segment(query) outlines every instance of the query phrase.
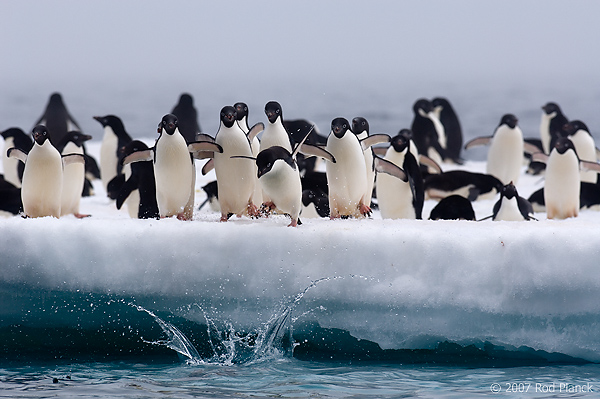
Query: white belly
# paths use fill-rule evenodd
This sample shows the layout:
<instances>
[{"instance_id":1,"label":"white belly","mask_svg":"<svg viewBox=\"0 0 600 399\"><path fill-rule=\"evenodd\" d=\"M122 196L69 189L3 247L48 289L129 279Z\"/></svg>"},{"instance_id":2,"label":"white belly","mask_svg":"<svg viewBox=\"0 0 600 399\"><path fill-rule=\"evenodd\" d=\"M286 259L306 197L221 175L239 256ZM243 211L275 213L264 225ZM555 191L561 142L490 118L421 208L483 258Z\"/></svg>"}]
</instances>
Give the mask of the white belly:
<instances>
[{"instance_id":1,"label":"white belly","mask_svg":"<svg viewBox=\"0 0 600 399\"><path fill-rule=\"evenodd\" d=\"M521 130L517 127L514 130L504 126L499 127L494 136L488 153L487 164L487 173L496 177L504 184L512 183L516 184L519 178L523 164L523 139Z\"/></svg>"},{"instance_id":2,"label":"white belly","mask_svg":"<svg viewBox=\"0 0 600 399\"><path fill-rule=\"evenodd\" d=\"M100 151L100 172L102 183L106 191L108 183L117 175L117 166L118 162L117 155L118 139L111 127L107 126L104 129L104 134Z\"/></svg>"},{"instance_id":3,"label":"white belly","mask_svg":"<svg viewBox=\"0 0 600 399\"><path fill-rule=\"evenodd\" d=\"M579 131L570 137L570 138L574 145L579 159L584 161L595 162L597 161L595 143L591 135L584 131ZM593 171L580 171L581 181L585 182L596 183L598 174Z\"/></svg>"},{"instance_id":4,"label":"white belly","mask_svg":"<svg viewBox=\"0 0 600 399\"><path fill-rule=\"evenodd\" d=\"M21 195L25 214L30 217L38 217L51 216L60 218L61 198L63 179L62 161L59 153L47 140L43 146L34 145L28 156L24 171Z\"/></svg>"},{"instance_id":5,"label":"white belly","mask_svg":"<svg viewBox=\"0 0 600 399\"><path fill-rule=\"evenodd\" d=\"M74 214L79 213L79 206L84 184L85 176L85 165L82 163L72 163L65 166L63 172L63 185L61 199L61 215ZM63 150L63 154L79 154L83 155L83 149L70 142L65 147Z\"/></svg>"},{"instance_id":6,"label":"white belly","mask_svg":"<svg viewBox=\"0 0 600 399\"><path fill-rule=\"evenodd\" d=\"M292 149L290 143L289 137L282 124L278 121L276 124L267 123L264 131L261 136L260 147L261 150L275 146L280 146L286 149L291 153Z\"/></svg>"},{"instance_id":7,"label":"white belly","mask_svg":"<svg viewBox=\"0 0 600 399\"><path fill-rule=\"evenodd\" d=\"M545 176L544 197L547 215L548 219L564 219L570 217L575 217L578 215L580 199L580 191L579 168L578 159L573 151L568 151L562 155L553 150L548 159L546 169Z\"/></svg>"},{"instance_id":8,"label":"white belly","mask_svg":"<svg viewBox=\"0 0 600 399\"><path fill-rule=\"evenodd\" d=\"M157 200L160 216L165 217L175 216L183 212L185 207L189 200L191 194L190 191L193 172L192 170L193 166L185 140L180 134L169 135L164 132L156 145L155 177L157 196Z\"/></svg>"},{"instance_id":9,"label":"white belly","mask_svg":"<svg viewBox=\"0 0 600 399\"><path fill-rule=\"evenodd\" d=\"M503 200L500 208L494 220L499 221L521 221L525 220L518 208L517 198L513 196L513 198L509 200L505 198Z\"/></svg>"},{"instance_id":10,"label":"white belly","mask_svg":"<svg viewBox=\"0 0 600 399\"><path fill-rule=\"evenodd\" d=\"M330 207L332 216L340 215L355 216L360 216L359 207L363 200L367 185L366 172L363 153L359 143L355 137L351 137L352 133L347 133L342 139L338 139L332 134L330 134L327 145L327 149L336 158L336 163L326 162L326 171L329 189L329 195Z\"/></svg>"},{"instance_id":11,"label":"white belly","mask_svg":"<svg viewBox=\"0 0 600 399\"><path fill-rule=\"evenodd\" d=\"M300 176L297 168L294 170L282 160L276 160L270 172L262 176L259 180L264 191L275 205L277 209L284 213L289 214L292 218L297 220L301 209L302 191Z\"/></svg>"},{"instance_id":12,"label":"white belly","mask_svg":"<svg viewBox=\"0 0 600 399\"><path fill-rule=\"evenodd\" d=\"M388 174L380 173L378 177L377 192L377 196L381 217L385 219L416 219L416 214L412 203L413 199L412 192L410 188L410 184ZM385 159L401 167L404 161L404 154L396 152L391 146L386 153Z\"/></svg>"}]
</instances>

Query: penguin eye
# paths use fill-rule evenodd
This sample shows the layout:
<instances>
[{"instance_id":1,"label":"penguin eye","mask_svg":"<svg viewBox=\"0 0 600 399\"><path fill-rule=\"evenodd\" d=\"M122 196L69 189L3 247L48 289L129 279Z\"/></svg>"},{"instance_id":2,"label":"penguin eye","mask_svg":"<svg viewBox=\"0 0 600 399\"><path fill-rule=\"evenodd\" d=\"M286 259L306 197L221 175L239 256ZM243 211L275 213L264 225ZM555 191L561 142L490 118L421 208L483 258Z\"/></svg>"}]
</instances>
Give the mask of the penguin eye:
<instances>
[{"instance_id":1,"label":"penguin eye","mask_svg":"<svg viewBox=\"0 0 600 399\"><path fill-rule=\"evenodd\" d=\"M278 110L277 108L276 113L279 114L280 112L279 108Z\"/></svg>"},{"instance_id":2,"label":"penguin eye","mask_svg":"<svg viewBox=\"0 0 600 399\"><path fill-rule=\"evenodd\" d=\"M345 124L343 124L343 128L346 129L347 129L347 125Z\"/></svg>"}]
</instances>

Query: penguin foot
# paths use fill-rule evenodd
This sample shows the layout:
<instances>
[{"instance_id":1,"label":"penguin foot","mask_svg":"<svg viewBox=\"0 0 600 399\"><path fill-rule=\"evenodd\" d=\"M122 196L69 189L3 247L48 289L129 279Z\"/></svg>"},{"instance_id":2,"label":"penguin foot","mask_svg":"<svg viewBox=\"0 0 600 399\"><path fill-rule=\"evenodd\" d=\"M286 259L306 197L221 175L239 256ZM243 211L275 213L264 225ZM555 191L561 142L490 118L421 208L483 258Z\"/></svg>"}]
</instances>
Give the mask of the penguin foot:
<instances>
[{"instance_id":1,"label":"penguin foot","mask_svg":"<svg viewBox=\"0 0 600 399\"><path fill-rule=\"evenodd\" d=\"M176 217L177 217L178 220L187 221L192 220L186 212L181 212L183 213L178 213Z\"/></svg>"},{"instance_id":2,"label":"penguin foot","mask_svg":"<svg viewBox=\"0 0 600 399\"><path fill-rule=\"evenodd\" d=\"M79 219L81 219L86 218L91 216L90 214L86 214L74 213L74 216Z\"/></svg>"},{"instance_id":3,"label":"penguin foot","mask_svg":"<svg viewBox=\"0 0 600 399\"><path fill-rule=\"evenodd\" d=\"M371 208L368 206L364 204L360 204L359 209L360 213L364 216L371 216L372 212Z\"/></svg>"},{"instance_id":4,"label":"penguin foot","mask_svg":"<svg viewBox=\"0 0 600 399\"><path fill-rule=\"evenodd\" d=\"M296 227L298 226L298 222L297 220L292 218L291 221L291 223L287 226L290 227Z\"/></svg>"},{"instance_id":5,"label":"penguin foot","mask_svg":"<svg viewBox=\"0 0 600 399\"><path fill-rule=\"evenodd\" d=\"M272 212L276 205L272 202L265 202L267 203L263 203L258 211L258 213L257 217L268 217Z\"/></svg>"},{"instance_id":6,"label":"penguin foot","mask_svg":"<svg viewBox=\"0 0 600 399\"><path fill-rule=\"evenodd\" d=\"M251 202L250 202L247 207L247 211L249 216L253 218L257 218L260 217L261 211L257 208L258 207Z\"/></svg>"}]
</instances>

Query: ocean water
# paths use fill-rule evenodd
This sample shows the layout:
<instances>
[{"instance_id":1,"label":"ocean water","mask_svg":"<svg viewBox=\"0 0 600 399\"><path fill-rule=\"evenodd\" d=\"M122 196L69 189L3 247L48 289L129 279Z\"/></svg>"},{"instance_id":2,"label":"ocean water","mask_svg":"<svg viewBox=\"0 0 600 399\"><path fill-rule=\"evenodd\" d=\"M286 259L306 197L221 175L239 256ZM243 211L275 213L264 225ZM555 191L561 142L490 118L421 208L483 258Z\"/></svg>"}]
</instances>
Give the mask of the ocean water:
<instances>
[{"instance_id":1,"label":"ocean water","mask_svg":"<svg viewBox=\"0 0 600 399\"><path fill-rule=\"evenodd\" d=\"M521 297L508 295L499 310L450 305L433 307L426 303L388 304L373 300L360 290L372 277L331 275L291 291L283 284L276 296L269 291L277 275L256 283L257 296L243 295L242 279L229 281L209 280L202 284L182 278L164 282L168 290L145 289L160 283L160 276L129 276L140 281L133 293L123 288L112 290L101 284L84 284L80 289L72 282L45 284L41 268L26 262L4 270L21 270L18 279L4 273L0 286L0 397L118 398L371 397L463 398L468 397L600 397L600 372L597 341L600 314L593 305L597 298L596 283L568 286L554 297L546 291L548 281ZM540 84L536 86L413 82L405 87L364 83L351 86L301 82L285 87L250 85L240 91L223 91L213 85L156 83L148 86L109 86L87 82L63 88L45 85L33 87L11 86L0 97L0 129L18 125L28 130L40 115L51 92L61 91L70 110L86 132L101 140L101 129L91 116L110 113L119 114L134 137L150 137L163 114L169 112L183 90L194 94L204 132L215 134L221 106L244 100L250 105L250 121L264 120L261 109L269 99L282 102L285 117L312 119L325 135L334 116L367 116L373 131L392 133L411 124L412 104L419 97L447 96L460 116L466 140L479 135L490 135L504 113L516 113L526 137L537 137L542 105L548 101L559 101L568 117L583 119L595 134L600 118L596 111L600 93L589 87L550 87ZM390 346L388 317L403 318L412 335L399 346ZM530 345L516 345L488 336L471 336L477 325L494 326L506 336ZM589 298L590 305L569 313L569 298ZM92 275L95 269L116 272L109 264L84 268ZM468 159L484 159L485 150L463 154ZM464 334L447 320L464 319ZM545 314L544 300L549 308L562 308L560 315ZM363 331L375 332L380 322L382 334L364 337ZM111 280L100 274L89 280ZM439 335L437 331L455 331L452 335ZM133 265L139 257L132 253L129 260ZM47 262L68 263L58 257ZM187 286L179 294L176 285ZM548 336L558 342L547 343ZM238 283L240 295L234 295Z\"/></svg>"}]
</instances>

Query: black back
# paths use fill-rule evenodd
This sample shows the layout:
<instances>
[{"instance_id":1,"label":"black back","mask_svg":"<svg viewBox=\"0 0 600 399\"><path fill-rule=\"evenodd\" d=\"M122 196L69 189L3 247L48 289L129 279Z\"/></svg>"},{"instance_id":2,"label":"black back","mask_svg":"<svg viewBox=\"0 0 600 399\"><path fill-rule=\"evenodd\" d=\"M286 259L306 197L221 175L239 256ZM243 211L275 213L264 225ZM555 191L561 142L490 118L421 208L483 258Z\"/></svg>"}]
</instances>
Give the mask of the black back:
<instances>
[{"instance_id":1,"label":"black back","mask_svg":"<svg viewBox=\"0 0 600 399\"><path fill-rule=\"evenodd\" d=\"M441 106L442 108L440 115L440 121L444 127L447 142L446 149L446 157L456 162L461 163L460 153L461 153L463 141L461 124L460 123L458 117L449 101L445 98L439 97L432 100L432 104L434 107Z\"/></svg>"},{"instance_id":2,"label":"black back","mask_svg":"<svg viewBox=\"0 0 600 399\"><path fill-rule=\"evenodd\" d=\"M439 143L438 136L435 126L429 118L424 117L419 113L419 109L426 113L431 112L433 108L431 102L425 99L418 99L413 106L414 115L411 130L413 133L413 140L417 148L419 154L428 155L429 148L432 147L445 159L445 152Z\"/></svg>"},{"instance_id":3,"label":"black back","mask_svg":"<svg viewBox=\"0 0 600 399\"><path fill-rule=\"evenodd\" d=\"M57 145L60 142L70 129L70 123L80 131L82 130L68 111L60 93L53 93L50 97L44 112L35 124L37 125L43 122L50 134L50 139L53 145Z\"/></svg>"},{"instance_id":4,"label":"black back","mask_svg":"<svg viewBox=\"0 0 600 399\"><path fill-rule=\"evenodd\" d=\"M471 201L459 195L452 195L442 199L432 210L429 219L432 220L454 220L458 219L474 221L476 220L475 213L472 206Z\"/></svg>"},{"instance_id":5,"label":"black back","mask_svg":"<svg viewBox=\"0 0 600 399\"><path fill-rule=\"evenodd\" d=\"M4 175L0 175L0 210L2 210L16 215L23 212L23 206L21 196L21 189L16 187L12 184L4 179ZM18 162L21 164L23 162Z\"/></svg>"},{"instance_id":6,"label":"black back","mask_svg":"<svg viewBox=\"0 0 600 399\"><path fill-rule=\"evenodd\" d=\"M302 203L305 207L313 203L317 212L320 217L329 217L330 215L329 201L326 193L319 189L304 189L302 193Z\"/></svg>"},{"instance_id":7,"label":"black back","mask_svg":"<svg viewBox=\"0 0 600 399\"><path fill-rule=\"evenodd\" d=\"M197 134L201 132L201 129L199 124L197 111L194 105L193 97L187 93L182 93L177 104L170 112L178 118L179 130L182 135L188 143L194 142Z\"/></svg>"},{"instance_id":8,"label":"black back","mask_svg":"<svg viewBox=\"0 0 600 399\"><path fill-rule=\"evenodd\" d=\"M472 172L459 170L453 170L439 174L433 174L426 176L424 180L425 190L434 189L451 192L466 186L473 186L470 191L468 200L474 201L480 195L488 193L494 188L499 192L503 186L502 182L492 175Z\"/></svg>"},{"instance_id":9,"label":"black back","mask_svg":"<svg viewBox=\"0 0 600 399\"><path fill-rule=\"evenodd\" d=\"M550 143L550 149L554 148L556 140L561 137L566 136L564 132L564 127L569 121L567 117L563 114L561 109L558 104L553 102L549 102L542 107L542 110L547 114L557 113L550 121L549 127Z\"/></svg>"}]
</instances>

